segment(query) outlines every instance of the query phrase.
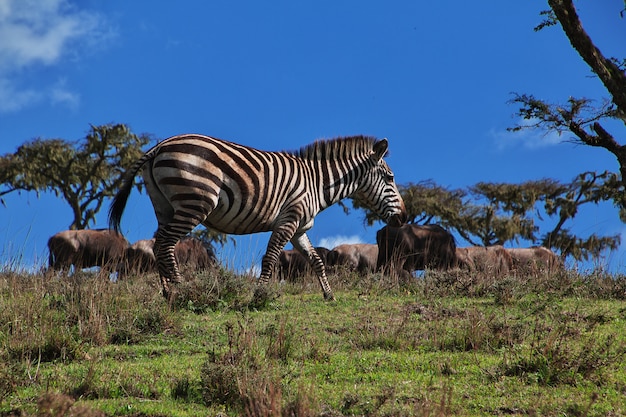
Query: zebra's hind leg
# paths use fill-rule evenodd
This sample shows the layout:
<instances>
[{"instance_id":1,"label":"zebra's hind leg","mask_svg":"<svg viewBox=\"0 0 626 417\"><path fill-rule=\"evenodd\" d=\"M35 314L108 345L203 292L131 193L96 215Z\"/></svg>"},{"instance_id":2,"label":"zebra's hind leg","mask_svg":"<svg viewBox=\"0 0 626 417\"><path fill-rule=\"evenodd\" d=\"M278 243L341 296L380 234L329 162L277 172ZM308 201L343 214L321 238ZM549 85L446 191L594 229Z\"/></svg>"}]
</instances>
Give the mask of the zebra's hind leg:
<instances>
[{"instance_id":1,"label":"zebra's hind leg","mask_svg":"<svg viewBox=\"0 0 626 417\"><path fill-rule=\"evenodd\" d=\"M155 238L154 251L157 263L157 267L162 285L163 295L171 304L176 294L175 285L181 282L182 278L175 255L175 248L176 244L180 239L191 231L199 222L192 221L188 218L180 219L175 214L174 219L179 220L166 225L159 225ZM170 287L171 283L175 287Z\"/></svg>"},{"instance_id":2,"label":"zebra's hind leg","mask_svg":"<svg viewBox=\"0 0 626 417\"><path fill-rule=\"evenodd\" d=\"M157 267L162 286L163 296L171 302L173 300L175 293L170 286L171 283L175 284L181 281L181 277L176 259L174 253L175 246L179 238L175 236L170 235L160 227L157 232L154 247L154 252L157 262Z\"/></svg>"}]
</instances>

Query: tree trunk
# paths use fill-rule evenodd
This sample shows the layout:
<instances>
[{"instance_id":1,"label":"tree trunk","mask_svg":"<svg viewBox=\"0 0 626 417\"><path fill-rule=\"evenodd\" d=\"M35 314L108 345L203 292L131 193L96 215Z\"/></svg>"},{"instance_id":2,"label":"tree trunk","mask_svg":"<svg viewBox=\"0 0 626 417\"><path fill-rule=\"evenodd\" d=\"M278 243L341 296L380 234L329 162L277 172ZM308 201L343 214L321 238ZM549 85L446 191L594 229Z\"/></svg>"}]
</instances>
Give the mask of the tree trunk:
<instances>
[{"instance_id":1,"label":"tree trunk","mask_svg":"<svg viewBox=\"0 0 626 417\"><path fill-rule=\"evenodd\" d=\"M615 63L604 57L600 50L596 47L582 26L572 0L548 0L548 3L562 27L572 46L600 79L612 97L613 102L617 108L617 115L626 125L626 73L619 68ZM596 135L589 134L578 126L570 126L570 128L586 145L602 147L614 154L619 163L622 184L626 187L626 146L619 144L612 135L605 130L597 121L591 126ZM621 203L626 204L626 200Z\"/></svg>"},{"instance_id":2,"label":"tree trunk","mask_svg":"<svg viewBox=\"0 0 626 417\"><path fill-rule=\"evenodd\" d=\"M554 12L564 31L574 49L578 52L583 59L598 76L611 95L614 103L619 110L619 116L626 124L626 74L612 61L604 57L600 50L594 45L591 39L583 28L574 6L572 0L547 0L550 6Z\"/></svg>"}]
</instances>

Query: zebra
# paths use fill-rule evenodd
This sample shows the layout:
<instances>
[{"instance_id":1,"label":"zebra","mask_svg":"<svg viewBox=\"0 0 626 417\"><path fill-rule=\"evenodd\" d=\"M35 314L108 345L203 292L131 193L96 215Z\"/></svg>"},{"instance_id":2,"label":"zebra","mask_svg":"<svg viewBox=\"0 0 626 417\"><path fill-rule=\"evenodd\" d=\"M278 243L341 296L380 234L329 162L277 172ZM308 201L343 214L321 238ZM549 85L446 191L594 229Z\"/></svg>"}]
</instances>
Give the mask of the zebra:
<instances>
[{"instance_id":1,"label":"zebra","mask_svg":"<svg viewBox=\"0 0 626 417\"><path fill-rule=\"evenodd\" d=\"M266 251L262 259L259 285L267 284L271 276L282 249L289 242L308 259L318 278L325 300L335 300L327 279L324 264L312 245L306 233L313 225L315 216L321 211L347 197L353 198L372 210L389 224L399 226L406 221L406 208L395 183L393 173L383 158L388 151L388 140L361 135L316 141L296 151L269 152L204 135L185 134L168 138L151 148L125 173L123 183L113 199L109 213L109 226L119 232L122 215L136 176L143 166L142 175L158 221L154 250L164 296L171 301L175 291L169 285L179 283L181 278L174 252L175 243L201 223L208 228L227 234L247 234L261 232L271 232Z\"/></svg>"}]
</instances>

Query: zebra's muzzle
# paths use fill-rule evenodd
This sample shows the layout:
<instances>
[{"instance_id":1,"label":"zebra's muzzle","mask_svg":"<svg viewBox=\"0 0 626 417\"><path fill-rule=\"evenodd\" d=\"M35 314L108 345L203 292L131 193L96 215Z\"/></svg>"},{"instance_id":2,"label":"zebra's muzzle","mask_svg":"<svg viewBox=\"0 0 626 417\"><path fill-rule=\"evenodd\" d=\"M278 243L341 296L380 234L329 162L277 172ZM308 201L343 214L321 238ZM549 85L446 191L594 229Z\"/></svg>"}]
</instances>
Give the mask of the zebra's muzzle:
<instances>
[{"instance_id":1,"label":"zebra's muzzle","mask_svg":"<svg viewBox=\"0 0 626 417\"><path fill-rule=\"evenodd\" d=\"M387 224L392 227L399 227L405 224L407 219L406 211L405 213L404 211L400 213L390 216L387 221Z\"/></svg>"}]
</instances>

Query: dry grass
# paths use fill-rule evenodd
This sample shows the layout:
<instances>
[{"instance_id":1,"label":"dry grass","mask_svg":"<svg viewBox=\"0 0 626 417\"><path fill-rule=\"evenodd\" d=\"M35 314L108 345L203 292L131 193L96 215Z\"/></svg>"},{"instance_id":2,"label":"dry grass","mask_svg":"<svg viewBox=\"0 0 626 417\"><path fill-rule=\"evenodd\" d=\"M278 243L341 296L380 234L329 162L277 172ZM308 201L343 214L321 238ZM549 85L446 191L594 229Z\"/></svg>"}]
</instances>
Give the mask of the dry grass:
<instances>
[{"instance_id":1,"label":"dry grass","mask_svg":"<svg viewBox=\"0 0 626 417\"><path fill-rule=\"evenodd\" d=\"M97 416L105 414L87 401L143 399L143 404L170 402L169 411L144 411L136 415L196 415L205 413L254 416L430 416L508 414L542 414L552 407L562 413L581 416L612 415L603 412L608 403L594 392L626 392L622 377L626 348L623 336L610 330L626 318L626 309L586 308L586 304L618 303L626 299L625 276L563 274L496 277L429 271L420 279L407 279L378 274L364 276L348 273L329 277L339 302L324 303L315 277L307 277L300 283L273 284L260 293L252 280L223 269L193 276L180 286L176 302L169 307L159 293L158 278L147 274L114 283L95 274L80 273L68 278L4 271L0 275L0 415ZM523 387L545 387L544 404L509 405L508 401L487 397L479 402L467 387L499 385L515 380ZM114 352L110 365L145 357L146 367L109 375L107 351ZM417 393L392 378L415 379L429 373L440 383L423 386ZM580 401L562 404L562 390L581 390ZM196 367L178 363L196 356L203 351L202 359ZM51 368L59 381L53 390L48 388ZM120 414L115 405L105 415ZM422 369L415 375L411 366ZM367 389L355 389L357 382ZM473 360L464 363L467 353Z\"/></svg>"}]
</instances>

